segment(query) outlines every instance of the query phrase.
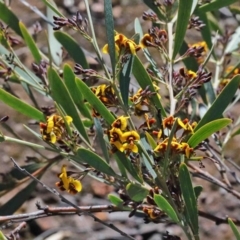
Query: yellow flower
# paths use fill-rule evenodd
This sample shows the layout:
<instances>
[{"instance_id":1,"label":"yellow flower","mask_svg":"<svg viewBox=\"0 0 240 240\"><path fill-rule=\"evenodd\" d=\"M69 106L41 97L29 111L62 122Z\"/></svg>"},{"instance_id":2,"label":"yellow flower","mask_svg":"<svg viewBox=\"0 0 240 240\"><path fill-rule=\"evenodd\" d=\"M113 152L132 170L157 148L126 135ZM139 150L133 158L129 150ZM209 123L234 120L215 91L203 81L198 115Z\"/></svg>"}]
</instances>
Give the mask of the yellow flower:
<instances>
[{"instance_id":1,"label":"yellow flower","mask_svg":"<svg viewBox=\"0 0 240 240\"><path fill-rule=\"evenodd\" d=\"M145 34L141 40L140 43L141 47L144 48L148 47L153 46L153 37L149 34Z\"/></svg>"},{"instance_id":2,"label":"yellow flower","mask_svg":"<svg viewBox=\"0 0 240 240\"><path fill-rule=\"evenodd\" d=\"M123 134L120 128L113 128L109 131L110 137L110 143L116 147L119 151L123 152L124 150L122 142L123 142L123 137L122 139Z\"/></svg>"},{"instance_id":3,"label":"yellow flower","mask_svg":"<svg viewBox=\"0 0 240 240\"><path fill-rule=\"evenodd\" d=\"M141 46L136 44L133 40L129 39L125 36L122 34L116 34L115 39L114 37L115 45L115 50L118 54L119 53L123 50L127 51L126 52L126 53L130 53L134 55L135 55L137 51L141 49ZM102 52L105 53L109 53L109 48L107 43L102 49Z\"/></svg>"},{"instance_id":4,"label":"yellow flower","mask_svg":"<svg viewBox=\"0 0 240 240\"><path fill-rule=\"evenodd\" d=\"M82 189L82 185L80 181L70 176L68 176L68 174L66 170L66 166L64 165L63 164L61 171L61 172L58 176L60 180L60 182L57 182L56 185L57 186L63 191L65 190L70 193L73 194L75 194L81 191Z\"/></svg>"},{"instance_id":5,"label":"yellow flower","mask_svg":"<svg viewBox=\"0 0 240 240\"><path fill-rule=\"evenodd\" d=\"M135 145L135 141L139 141L140 139L140 138L139 134L135 131L129 131L124 133L123 132L122 138L125 143L123 145L124 150L126 150L131 151L136 153L138 152L138 148L136 144Z\"/></svg>"},{"instance_id":6,"label":"yellow flower","mask_svg":"<svg viewBox=\"0 0 240 240\"><path fill-rule=\"evenodd\" d=\"M194 71L190 70L189 71L188 69L187 74L189 78L189 79L193 79L197 77L197 75Z\"/></svg>"},{"instance_id":7,"label":"yellow flower","mask_svg":"<svg viewBox=\"0 0 240 240\"><path fill-rule=\"evenodd\" d=\"M127 126L127 119L130 117L119 116L121 117L119 117L113 122L111 126L114 128L115 126L115 128L119 128L123 131L126 130Z\"/></svg>"},{"instance_id":8,"label":"yellow flower","mask_svg":"<svg viewBox=\"0 0 240 240\"><path fill-rule=\"evenodd\" d=\"M69 116L65 116L64 119L60 116L55 114L50 116L47 119L47 123L40 123L40 131L43 139L52 143L56 143L56 141L60 140L65 132L66 130L66 128L64 120L65 118L65 120L68 125L72 122L72 118Z\"/></svg>"}]
</instances>

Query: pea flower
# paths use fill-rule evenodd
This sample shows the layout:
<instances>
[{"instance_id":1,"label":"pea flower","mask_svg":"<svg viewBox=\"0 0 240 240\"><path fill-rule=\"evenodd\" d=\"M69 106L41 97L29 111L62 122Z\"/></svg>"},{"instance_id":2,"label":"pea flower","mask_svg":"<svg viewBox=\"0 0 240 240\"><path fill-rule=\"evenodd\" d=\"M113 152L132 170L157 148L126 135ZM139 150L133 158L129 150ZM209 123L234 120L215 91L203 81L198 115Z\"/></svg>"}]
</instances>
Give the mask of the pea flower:
<instances>
[{"instance_id":1,"label":"pea flower","mask_svg":"<svg viewBox=\"0 0 240 240\"><path fill-rule=\"evenodd\" d=\"M58 186L60 190L65 191L65 189L68 193L72 194L75 194L81 191L82 189L82 185L80 181L80 180L74 178L70 176L68 176L69 172L66 171L66 167L67 166L63 165L61 171L61 172L58 176L60 180L60 182L58 182L57 181L56 186Z\"/></svg>"},{"instance_id":2,"label":"pea flower","mask_svg":"<svg viewBox=\"0 0 240 240\"><path fill-rule=\"evenodd\" d=\"M118 54L124 50L127 53L129 53L133 55L136 55L136 52L140 50L141 48L141 46L136 44L133 40L127 38L125 35L121 34L116 34L115 39L114 37L115 45L115 50ZM109 53L109 48L108 44L105 44L103 48L102 47L102 52L105 53Z\"/></svg>"},{"instance_id":3,"label":"pea flower","mask_svg":"<svg viewBox=\"0 0 240 240\"><path fill-rule=\"evenodd\" d=\"M42 136L43 140L53 143L55 143L62 138L66 131L66 129L65 122L69 125L72 121L72 118L69 116L65 116L64 119L60 116L55 114L48 117L47 118L47 123L40 123L40 132ZM65 121L63 120L65 119Z\"/></svg>"}]
</instances>

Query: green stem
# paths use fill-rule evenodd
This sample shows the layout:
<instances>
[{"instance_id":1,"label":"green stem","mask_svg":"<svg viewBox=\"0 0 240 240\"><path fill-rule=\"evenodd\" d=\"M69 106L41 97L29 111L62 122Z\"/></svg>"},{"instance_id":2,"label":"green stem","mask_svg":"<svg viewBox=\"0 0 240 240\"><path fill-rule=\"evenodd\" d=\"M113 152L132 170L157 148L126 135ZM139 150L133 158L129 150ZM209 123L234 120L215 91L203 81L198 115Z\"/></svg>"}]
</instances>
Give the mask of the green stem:
<instances>
[{"instance_id":1,"label":"green stem","mask_svg":"<svg viewBox=\"0 0 240 240\"><path fill-rule=\"evenodd\" d=\"M6 136L4 136L4 140L8 142L12 142L20 144L34 148L40 149L44 149L50 151L58 153L64 156L68 156L69 154L65 152L58 152L60 151L56 149L56 150L52 148L50 148L40 145L29 142L22 140Z\"/></svg>"},{"instance_id":2,"label":"green stem","mask_svg":"<svg viewBox=\"0 0 240 240\"><path fill-rule=\"evenodd\" d=\"M91 15L90 11L89 4L88 0L84 0L85 4L88 17L90 27L92 35L92 43L97 55L98 59L99 59L102 66L106 75L109 79L110 80L111 80L111 76L105 64L104 65L104 61L102 57L101 52L98 46L97 40L96 38L94 29Z\"/></svg>"}]
</instances>

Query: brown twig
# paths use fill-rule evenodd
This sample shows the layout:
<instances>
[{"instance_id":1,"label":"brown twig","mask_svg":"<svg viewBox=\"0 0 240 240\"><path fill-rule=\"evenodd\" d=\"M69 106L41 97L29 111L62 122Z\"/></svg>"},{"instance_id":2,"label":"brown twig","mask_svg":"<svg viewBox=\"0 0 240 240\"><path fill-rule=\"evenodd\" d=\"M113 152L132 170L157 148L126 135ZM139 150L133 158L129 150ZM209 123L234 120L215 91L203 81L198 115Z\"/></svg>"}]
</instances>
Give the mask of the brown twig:
<instances>
[{"instance_id":1,"label":"brown twig","mask_svg":"<svg viewBox=\"0 0 240 240\"><path fill-rule=\"evenodd\" d=\"M64 202L69 205L76 209L76 214L78 214L80 216L84 214L85 215L87 215L93 218L94 220L95 221L100 223L113 230L117 232L128 239L134 240L134 238L122 231L112 224L107 223L96 217L95 215L88 211L84 212L81 208L70 201L64 197L55 189L49 187L35 177L30 174L26 169L21 168L13 158L10 158L16 168L23 173L33 179L40 184L47 190L60 198L62 202Z\"/></svg>"},{"instance_id":2,"label":"brown twig","mask_svg":"<svg viewBox=\"0 0 240 240\"><path fill-rule=\"evenodd\" d=\"M29 213L24 214L12 215L4 216L0 216L0 223L5 223L10 221L11 223L15 223L24 221L28 221L33 219L46 217L60 215L74 215L78 213L80 208L81 212L81 213L88 212L86 213L92 212L90 213L101 212L109 212L124 211L124 210L112 205L105 205L85 206L78 206L78 210L74 207L47 207L41 208L37 203L37 207L41 209L37 211Z\"/></svg>"},{"instance_id":3,"label":"brown twig","mask_svg":"<svg viewBox=\"0 0 240 240\"><path fill-rule=\"evenodd\" d=\"M20 237L15 235L19 235L18 234L21 230L21 229L26 227L26 222L22 222L12 231L11 232L8 236L5 237L9 240L14 240L19 238Z\"/></svg>"},{"instance_id":4,"label":"brown twig","mask_svg":"<svg viewBox=\"0 0 240 240\"><path fill-rule=\"evenodd\" d=\"M200 209L198 212L199 216L200 216L215 222L217 226L218 225L223 224L228 224L228 219L227 215L225 218L218 217L209 213L201 211ZM231 219L234 223L235 225L240 226L240 220L232 218Z\"/></svg>"},{"instance_id":5,"label":"brown twig","mask_svg":"<svg viewBox=\"0 0 240 240\"><path fill-rule=\"evenodd\" d=\"M240 193L233 189L228 186L219 180L208 173L209 172L204 171L198 167L193 165L189 163L187 165L195 172L191 172L192 175L200 178L205 179L210 182L224 189L228 192L235 196L238 199L240 199Z\"/></svg>"}]
</instances>

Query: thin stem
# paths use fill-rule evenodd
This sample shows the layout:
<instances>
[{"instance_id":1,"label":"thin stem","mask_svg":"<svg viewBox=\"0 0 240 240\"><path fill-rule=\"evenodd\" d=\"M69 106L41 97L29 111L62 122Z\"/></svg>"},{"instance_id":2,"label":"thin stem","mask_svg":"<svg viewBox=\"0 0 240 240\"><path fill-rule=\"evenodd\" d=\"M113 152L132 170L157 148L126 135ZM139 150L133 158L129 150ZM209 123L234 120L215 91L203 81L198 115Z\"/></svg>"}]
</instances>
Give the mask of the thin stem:
<instances>
[{"instance_id":1,"label":"thin stem","mask_svg":"<svg viewBox=\"0 0 240 240\"><path fill-rule=\"evenodd\" d=\"M169 40L168 43L168 52L170 60L169 59L168 66L169 77L168 84L169 97L170 105L170 115L174 115L176 104L176 99L174 97L172 84L173 76L173 61L172 57L173 53L173 24L174 23L170 22L167 24Z\"/></svg>"},{"instance_id":2,"label":"thin stem","mask_svg":"<svg viewBox=\"0 0 240 240\"><path fill-rule=\"evenodd\" d=\"M92 35L92 43L98 57L103 68L105 73L109 79L110 80L111 80L111 76L105 64L104 65L104 60L103 60L101 52L98 46L97 40L96 38L94 29L91 15L90 11L89 4L88 0L84 0L85 4L88 17L90 27Z\"/></svg>"},{"instance_id":3,"label":"thin stem","mask_svg":"<svg viewBox=\"0 0 240 240\"><path fill-rule=\"evenodd\" d=\"M109 224L96 217L95 215L88 211L89 212L83 212L81 208L67 199L63 196L55 189L49 187L42 182L31 174L25 169L21 168L13 158L11 158L12 161L15 167L20 171L34 180L40 184L47 190L60 198L61 201L75 208L76 210L76 214L78 214L80 216L84 214L85 214L91 217L96 221L106 226L107 227L112 229L128 239L134 240L134 238L122 231L112 224Z\"/></svg>"}]
</instances>

